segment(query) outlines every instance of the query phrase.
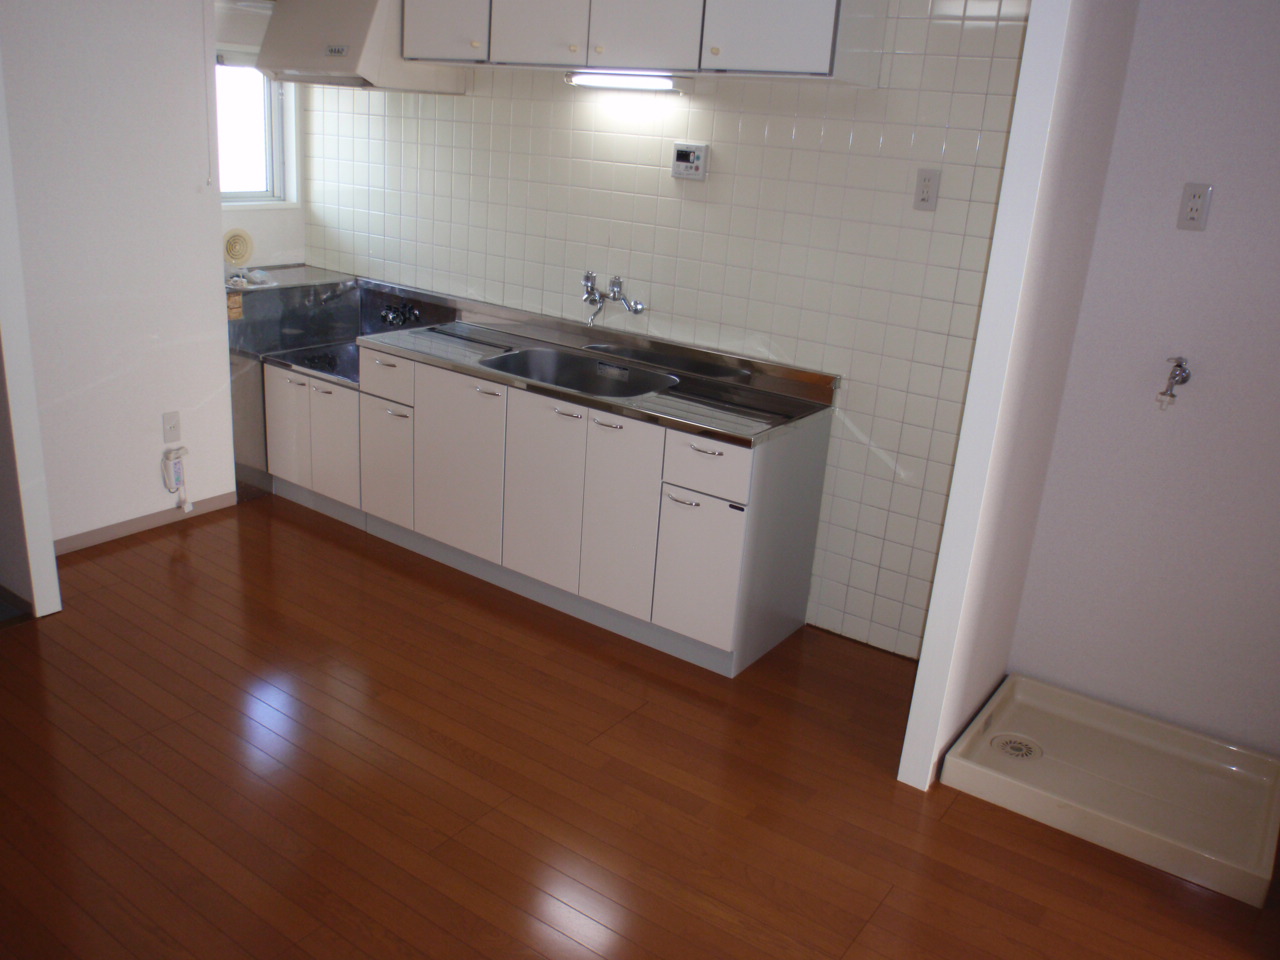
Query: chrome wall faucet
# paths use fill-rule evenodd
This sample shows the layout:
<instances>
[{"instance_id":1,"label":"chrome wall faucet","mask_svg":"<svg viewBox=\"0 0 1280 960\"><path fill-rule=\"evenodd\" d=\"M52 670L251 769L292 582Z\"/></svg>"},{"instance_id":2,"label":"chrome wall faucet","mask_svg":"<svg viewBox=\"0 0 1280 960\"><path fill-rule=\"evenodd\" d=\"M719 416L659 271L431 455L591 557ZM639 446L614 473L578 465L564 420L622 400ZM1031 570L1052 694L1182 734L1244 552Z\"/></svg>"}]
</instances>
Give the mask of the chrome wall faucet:
<instances>
[{"instance_id":1,"label":"chrome wall faucet","mask_svg":"<svg viewBox=\"0 0 1280 960\"><path fill-rule=\"evenodd\" d=\"M596 308L586 321L587 326L592 326L596 318L603 310L605 303L605 296L596 288L596 274L590 271L586 271L581 282L584 288L583 301L589 305Z\"/></svg>"},{"instance_id":2,"label":"chrome wall faucet","mask_svg":"<svg viewBox=\"0 0 1280 960\"><path fill-rule=\"evenodd\" d=\"M583 301L595 309L585 322L590 327L602 311L607 301L620 302L628 312L638 315L644 311L645 305L637 300L629 300L622 292L623 282L621 276L615 276L611 279L607 293L599 290L596 285L597 278L594 272L586 271L581 282L584 288Z\"/></svg>"},{"instance_id":3,"label":"chrome wall faucet","mask_svg":"<svg viewBox=\"0 0 1280 960\"><path fill-rule=\"evenodd\" d=\"M629 301L622 291L622 280L619 276L615 276L610 280L608 298L613 301L620 301L628 312L638 315L644 312L645 306L641 301Z\"/></svg>"}]
</instances>

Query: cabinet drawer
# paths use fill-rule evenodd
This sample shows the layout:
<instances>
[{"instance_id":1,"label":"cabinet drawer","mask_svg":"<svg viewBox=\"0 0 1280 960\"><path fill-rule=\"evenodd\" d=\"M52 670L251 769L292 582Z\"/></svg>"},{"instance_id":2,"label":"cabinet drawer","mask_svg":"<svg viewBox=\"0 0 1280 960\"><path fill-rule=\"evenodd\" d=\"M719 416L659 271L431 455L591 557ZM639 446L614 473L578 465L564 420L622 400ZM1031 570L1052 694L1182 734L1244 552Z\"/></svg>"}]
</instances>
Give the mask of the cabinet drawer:
<instances>
[{"instance_id":1,"label":"cabinet drawer","mask_svg":"<svg viewBox=\"0 0 1280 960\"><path fill-rule=\"evenodd\" d=\"M668 482L744 504L748 501L752 459L751 449L702 438L695 435L672 430L667 433L663 479Z\"/></svg>"},{"instance_id":2,"label":"cabinet drawer","mask_svg":"<svg viewBox=\"0 0 1280 960\"><path fill-rule=\"evenodd\" d=\"M360 347L360 388L362 393L367 393L410 406L414 405L414 363L410 360Z\"/></svg>"}]
</instances>

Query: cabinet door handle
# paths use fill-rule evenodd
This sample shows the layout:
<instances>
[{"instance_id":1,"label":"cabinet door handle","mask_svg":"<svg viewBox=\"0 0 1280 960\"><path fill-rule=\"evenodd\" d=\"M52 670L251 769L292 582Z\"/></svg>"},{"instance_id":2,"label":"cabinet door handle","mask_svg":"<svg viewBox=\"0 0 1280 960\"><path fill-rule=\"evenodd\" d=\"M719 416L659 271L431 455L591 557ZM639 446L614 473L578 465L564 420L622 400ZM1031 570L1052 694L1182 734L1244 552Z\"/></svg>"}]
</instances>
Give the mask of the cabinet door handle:
<instances>
[{"instance_id":1,"label":"cabinet door handle","mask_svg":"<svg viewBox=\"0 0 1280 960\"><path fill-rule=\"evenodd\" d=\"M480 386L476 386L475 390L482 395L494 397L501 397L503 393L496 391L488 390Z\"/></svg>"},{"instance_id":2,"label":"cabinet door handle","mask_svg":"<svg viewBox=\"0 0 1280 960\"><path fill-rule=\"evenodd\" d=\"M388 368L396 368L397 364L381 360L376 357L374 361L376 365L384 366Z\"/></svg>"},{"instance_id":3,"label":"cabinet door handle","mask_svg":"<svg viewBox=\"0 0 1280 960\"><path fill-rule=\"evenodd\" d=\"M285 382L292 385L307 386L306 380L300 381L295 380L290 377L286 376L285 378Z\"/></svg>"},{"instance_id":4,"label":"cabinet door handle","mask_svg":"<svg viewBox=\"0 0 1280 960\"><path fill-rule=\"evenodd\" d=\"M564 411L557 407L553 407L554 412L558 415L576 419L582 419L583 415L581 414Z\"/></svg>"},{"instance_id":5,"label":"cabinet door handle","mask_svg":"<svg viewBox=\"0 0 1280 960\"><path fill-rule=\"evenodd\" d=\"M593 417L592 419L593 423L610 429L621 430L624 428L624 424L617 424L604 422L597 418Z\"/></svg>"},{"instance_id":6,"label":"cabinet door handle","mask_svg":"<svg viewBox=\"0 0 1280 960\"><path fill-rule=\"evenodd\" d=\"M317 386L313 386L313 390L321 394L326 395L332 395L334 391L322 389Z\"/></svg>"},{"instance_id":7,"label":"cabinet door handle","mask_svg":"<svg viewBox=\"0 0 1280 960\"><path fill-rule=\"evenodd\" d=\"M700 447L692 443L690 445L691 449L698 453L710 456L720 457L724 456L723 451L708 450Z\"/></svg>"},{"instance_id":8,"label":"cabinet door handle","mask_svg":"<svg viewBox=\"0 0 1280 960\"><path fill-rule=\"evenodd\" d=\"M406 419L410 418L410 414L400 413L393 410L387 407L386 413L391 416L398 418Z\"/></svg>"},{"instance_id":9,"label":"cabinet door handle","mask_svg":"<svg viewBox=\"0 0 1280 960\"><path fill-rule=\"evenodd\" d=\"M680 504L692 507L699 507L701 506L700 502L682 499L673 495L668 492L667 497L671 500Z\"/></svg>"}]
</instances>

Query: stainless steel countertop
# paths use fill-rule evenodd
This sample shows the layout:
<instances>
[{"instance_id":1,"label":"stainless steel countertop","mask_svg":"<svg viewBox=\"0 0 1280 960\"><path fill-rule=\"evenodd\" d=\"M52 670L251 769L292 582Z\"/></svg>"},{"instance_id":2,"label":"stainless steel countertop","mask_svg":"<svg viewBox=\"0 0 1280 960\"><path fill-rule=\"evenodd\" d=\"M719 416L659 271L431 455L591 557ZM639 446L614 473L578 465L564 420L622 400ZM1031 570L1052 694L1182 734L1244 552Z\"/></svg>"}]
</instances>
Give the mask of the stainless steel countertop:
<instances>
[{"instance_id":1,"label":"stainless steel countertop","mask_svg":"<svg viewBox=\"0 0 1280 960\"><path fill-rule=\"evenodd\" d=\"M708 351L674 343L496 308L500 313L478 313L463 309L457 322L359 337L358 345L569 401L593 408L748 447L761 443L769 432L829 408L839 379L827 374ZM630 398L600 397L530 380L482 366L479 361L514 350L550 346L571 351L615 365L632 366L672 373L681 381L669 390ZM636 360L584 349L596 344L608 344L653 356L651 360ZM705 376L719 367L724 376Z\"/></svg>"}]
</instances>

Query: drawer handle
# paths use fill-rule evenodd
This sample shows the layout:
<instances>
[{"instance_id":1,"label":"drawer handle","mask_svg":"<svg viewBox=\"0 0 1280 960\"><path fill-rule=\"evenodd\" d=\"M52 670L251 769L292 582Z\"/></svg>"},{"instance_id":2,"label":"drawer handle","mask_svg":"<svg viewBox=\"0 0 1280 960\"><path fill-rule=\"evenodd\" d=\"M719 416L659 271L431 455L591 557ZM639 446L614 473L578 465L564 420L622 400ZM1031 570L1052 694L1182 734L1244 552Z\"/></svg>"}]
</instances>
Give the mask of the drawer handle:
<instances>
[{"instance_id":1,"label":"drawer handle","mask_svg":"<svg viewBox=\"0 0 1280 960\"><path fill-rule=\"evenodd\" d=\"M710 456L720 457L724 456L723 451L708 450L700 447L692 443L690 445L691 449L698 453Z\"/></svg>"},{"instance_id":2,"label":"drawer handle","mask_svg":"<svg viewBox=\"0 0 1280 960\"><path fill-rule=\"evenodd\" d=\"M699 507L701 506L700 502L682 499L673 495L668 492L667 497L673 501L680 504L692 507Z\"/></svg>"},{"instance_id":3,"label":"drawer handle","mask_svg":"<svg viewBox=\"0 0 1280 960\"><path fill-rule=\"evenodd\" d=\"M317 386L313 386L313 390L321 394L326 395L332 395L334 391L322 389Z\"/></svg>"},{"instance_id":4,"label":"drawer handle","mask_svg":"<svg viewBox=\"0 0 1280 960\"><path fill-rule=\"evenodd\" d=\"M624 428L624 424L619 424L609 423L602 421L594 417L592 419L593 423L610 429L621 430Z\"/></svg>"},{"instance_id":5,"label":"drawer handle","mask_svg":"<svg viewBox=\"0 0 1280 960\"><path fill-rule=\"evenodd\" d=\"M576 419L582 419L583 415L581 414L564 411L557 407L553 407L554 412L558 415Z\"/></svg>"},{"instance_id":6,"label":"drawer handle","mask_svg":"<svg viewBox=\"0 0 1280 960\"><path fill-rule=\"evenodd\" d=\"M386 413L391 416L404 419L409 419L411 415L397 412L387 407Z\"/></svg>"},{"instance_id":7,"label":"drawer handle","mask_svg":"<svg viewBox=\"0 0 1280 960\"><path fill-rule=\"evenodd\" d=\"M482 395L494 397L502 397L502 392L489 390L476 385L475 390Z\"/></svg>"},{"instance_id":8,"label":"drawer handle","mask_svg":"<svg viewBox=\"0 0 1280 960\"><path fill-rule=\"evenodd\" d=\"M384 366L388 368L396 368L397 364L381 360L376 357L374 361L376 365Z\"/></svg>"}]
</instances>

